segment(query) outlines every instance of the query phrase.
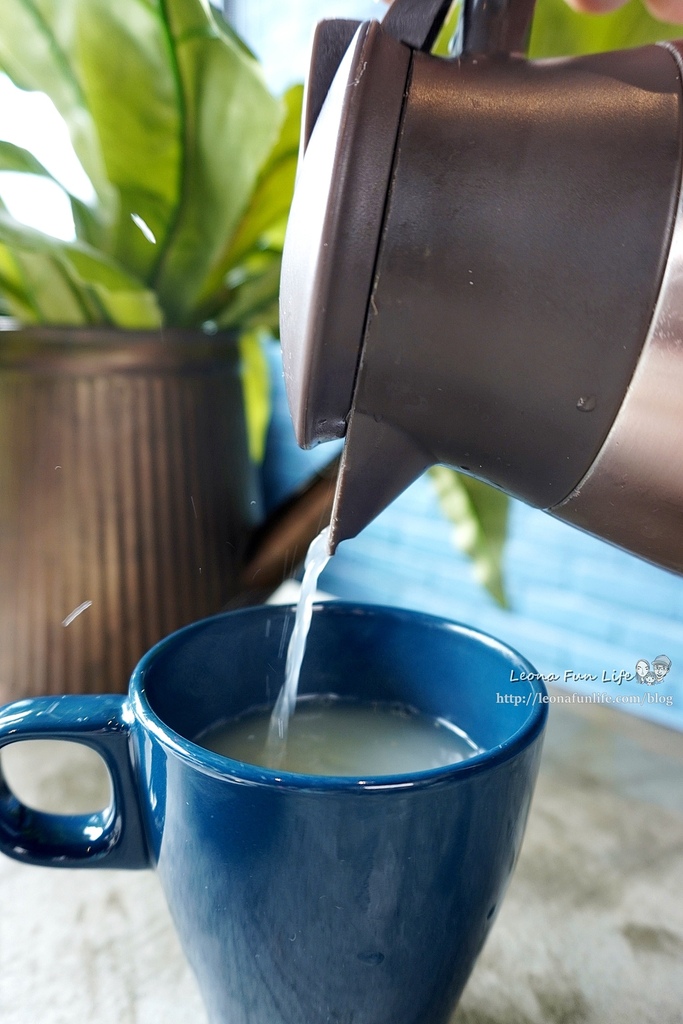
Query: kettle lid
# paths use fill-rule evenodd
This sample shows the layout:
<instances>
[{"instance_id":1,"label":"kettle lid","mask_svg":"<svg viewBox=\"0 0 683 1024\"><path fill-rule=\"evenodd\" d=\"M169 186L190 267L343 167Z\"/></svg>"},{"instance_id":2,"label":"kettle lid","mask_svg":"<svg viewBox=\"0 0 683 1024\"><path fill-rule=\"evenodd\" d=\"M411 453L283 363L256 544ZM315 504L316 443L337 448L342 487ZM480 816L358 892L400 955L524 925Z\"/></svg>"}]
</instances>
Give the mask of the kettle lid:
<instances>
[{"instance_id":1,"label":"kettle lid","mask_svg":"<svg viewBox=\"0 0 683 1024\"><path fill-rule=\"evenodd\" d=\"M359 359L410 62L410 49L382 31L378 22L364 22L357 29L334 74L330 63L338 62L339 22L322 22L316 33L304 115L304 146L285 241L282 266L280 322L285 380L293 423L299 444L304 447L344 436ZM323 102L315 92L332 80ZM337 48L329 42L334 32Z\"/></svg>"},{"instance_id":2,"label":"kettle lid","mask_svg":"<svg viewBox=\"0 0 683 1024\"><path fill-rule=\"evenodd\" d=\"M335 19L320 22L315 33L305 95L300 160L283 253L280 298L280 324L285 383L297 441L303 448L346 435L368 316L387 199L390 188L412 57L416 50L429 51L452 0L395 0L382 22L358 22ZM524 51L535 0L465 0L461 21L460 42L463 53L509 54Z\"/></svg>"}]
</instances>

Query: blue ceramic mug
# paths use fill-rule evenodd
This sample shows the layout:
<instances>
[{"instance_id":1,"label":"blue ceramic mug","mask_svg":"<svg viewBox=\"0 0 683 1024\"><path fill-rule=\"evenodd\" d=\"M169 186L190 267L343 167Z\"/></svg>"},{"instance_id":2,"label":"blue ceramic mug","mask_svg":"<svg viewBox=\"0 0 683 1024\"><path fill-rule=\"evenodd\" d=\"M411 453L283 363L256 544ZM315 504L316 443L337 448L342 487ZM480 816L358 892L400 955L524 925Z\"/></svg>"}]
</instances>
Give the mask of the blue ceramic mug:
<instances>
[{"instance_id":1,"label":"blue ceramic mug","mask_svg":"<svg viewBox=\"0 0 683 1024\"><path fill-rule=\"evenodd\" d=\"M0 711L0 746L23 739L70 739L95 748L109 768L113 795L109 809L88 816L50 815L23 806L0 779L0 850L27 863L64 867L157 868L185 952L196 974L211 1024L442 1024L448 1019L487 935L516 862L536 777L547 710L544 685L527 661L492 638L444 620L400 610L333 602L315 607L300 692L402 702L461 726L485 750L461 763L417 773L361 779L292 774L244 764L203 749L192 740L211 725L274 699L282 678L293 609L264 606L223 615L188 626L155 646L135 668L128 696L46 697L15 702Z\"/></svg>"}]
</instances>

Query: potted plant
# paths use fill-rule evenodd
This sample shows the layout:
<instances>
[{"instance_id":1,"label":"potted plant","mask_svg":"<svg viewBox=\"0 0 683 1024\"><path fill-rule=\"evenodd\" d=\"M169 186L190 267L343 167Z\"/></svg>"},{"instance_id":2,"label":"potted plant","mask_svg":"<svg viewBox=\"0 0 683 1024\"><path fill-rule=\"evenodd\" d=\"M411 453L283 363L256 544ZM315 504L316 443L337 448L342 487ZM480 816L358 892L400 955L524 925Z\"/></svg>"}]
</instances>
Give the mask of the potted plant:
<instances>
[{"instance_id":1,"label":"potted plant","mask_svg":"<svg viewBox=\"0 0 683 1024\"><path fill-rule=\"evenodd\" d=\"M278 100L267 91L253 56L205 0L60 0L59 4L4 0L0 12L0 66L19 87L46 91L64 117L97 199L91 206L70 196L77 238L68 244L21 226L0 207L0 312L13 319L0 338L0 701L22 693L121 688L136 658L151 642L188 620L218 609L237 590L246 540L258 505L252 470L262 446L267 407L263 362L253 331L276 328L280 255L297 159L301 88ZM480 483L441 467L431 471L443 509L456 524L456 542L471 556L478 576L499 603L505 603L501 561L507 526L507 498ZM638 1L599 19L573 14L562 0L542 0L534 21L532 56L551 56L627 46L679 33L648 18ZM0 169L50 177L30 153L0 142ZM438 43L443 52L452 36L458 12L455 7Z\"/></svg>"},{"instance_id":2,"label":"potted plant","mask_svg":"<svg viewBox=\"0 0 683 1024\"><path fill-rule=\"evenodd\" d=\"M254 331L276 327L280 255L297 160L301 88L291 89L281 100L268 92L256 60L206 0L64 0L56 4L4 0L0 12L0 67L19 88L46 92L65 120L78 158L92 183L95 199L90 205L70 195L76 238L67 243L16 222L0 204L0 313L5 316L0 351L0 702L27 693L120 690L137 659L151 644L183 623L218 610L237 591L247 538L259 511L253 463L262 448L267 405L265 372ZM30 152L0 141L0 169L50 177Z\"/></svg>"}]
</instances>

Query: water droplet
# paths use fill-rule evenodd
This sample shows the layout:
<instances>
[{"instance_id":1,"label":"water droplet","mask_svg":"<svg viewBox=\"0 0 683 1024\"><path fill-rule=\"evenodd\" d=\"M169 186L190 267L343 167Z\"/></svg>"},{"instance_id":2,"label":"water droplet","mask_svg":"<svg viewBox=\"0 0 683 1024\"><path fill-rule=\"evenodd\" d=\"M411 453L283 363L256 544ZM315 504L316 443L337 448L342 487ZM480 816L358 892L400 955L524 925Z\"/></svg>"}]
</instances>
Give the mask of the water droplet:
<instances>
[{"instance_id":1,"label":"water droplet","mask_svg":"<svg viewBox=\"0 0 683 1024\"><path fill-rule=\"evenodd\" d=\"M85 611L91 607L93 603L91 599L83 602L71 611L62 622L62 627L67 627L78 617Z\"/></svg>"},{"instance_id":2,"label":"water droplet","mask_svg":"<svg viewBox=\"0 0 683 1024\"><path fill-rule=\"evenodd\" d=\"M130 216L132 221L139 229L145 238L152 244L156 244L156 238L152 230L140 215L136 213L131 213Z\"/></svg>"},{"instance_id":3,"label":"water droplet","mask_svg":"<svg viewBox=\"0 0 683 1024\"><path fill-rule=\"evenodd\" d=\"M380 965L384 961L385 957L381 952L375 952L370 951L366 952L362 952L358 954L357 959L363 963L372 966Z\"/></svg>"},{"instance_id":4,"label":"water droplet","mask_svg":"<svg viewBox=\"0 0 683 1024\"><path fill-rule=\"evenodd\" d=\"M576 407L579 411L589 412L594 410L597 403L596 395L588 395L586 396L582 396L577 400Z\"/></svg>"}]
</instances>

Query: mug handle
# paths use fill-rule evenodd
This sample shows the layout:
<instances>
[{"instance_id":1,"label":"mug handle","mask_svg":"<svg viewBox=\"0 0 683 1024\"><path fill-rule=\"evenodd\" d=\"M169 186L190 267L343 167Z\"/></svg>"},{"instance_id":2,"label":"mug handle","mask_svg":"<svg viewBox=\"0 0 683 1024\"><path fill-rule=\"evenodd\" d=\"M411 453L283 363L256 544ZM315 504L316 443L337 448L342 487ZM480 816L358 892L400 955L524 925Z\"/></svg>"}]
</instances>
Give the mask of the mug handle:
<instances>
[{"instance_id":1,"label":"mug handle","mask_svg":"<svg viewBox=\"0 0 683 1024\"><path fill-rule=\"evenodd\" d=\"M14 702L0 709L0 748L24 740L46 739L75 741L95 750L104 761L109 772L113 795L110 805L103 810L90 814L69 815L46 813L26 806L10 790L0 770L0 851L20 861L35 865L63 867L141 868L150 866L150 858L145 838L135 773L129 750L131 725L133 717L127 698L115 695L67 696L41 697Z\"/></svg>"}]
</instances>

